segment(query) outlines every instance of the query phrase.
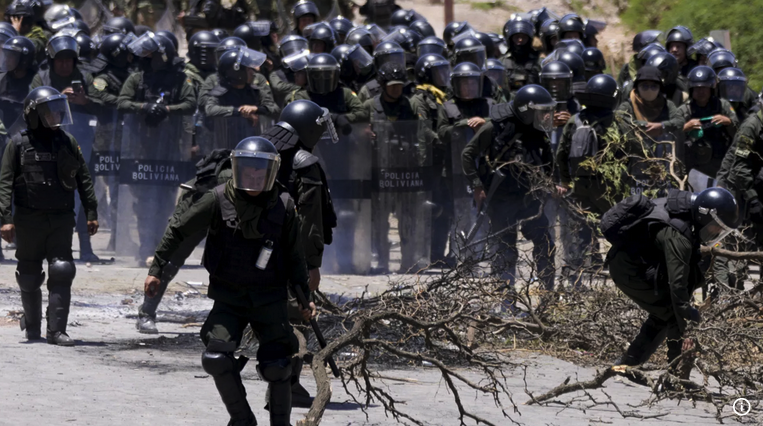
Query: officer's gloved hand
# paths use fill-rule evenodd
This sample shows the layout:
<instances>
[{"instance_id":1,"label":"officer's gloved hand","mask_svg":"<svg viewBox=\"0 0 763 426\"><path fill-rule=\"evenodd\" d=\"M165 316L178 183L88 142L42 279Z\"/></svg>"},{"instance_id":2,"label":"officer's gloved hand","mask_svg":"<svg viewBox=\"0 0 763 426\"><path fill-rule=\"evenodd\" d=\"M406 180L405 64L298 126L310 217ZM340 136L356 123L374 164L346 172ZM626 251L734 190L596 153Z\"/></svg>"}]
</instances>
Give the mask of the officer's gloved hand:
<instances>
[{"instance_id":1,"label":"officer's gloved hand","mask_svg":"<svg viewBox=\"0 0 763 426\"><path fill-rule=\"evenodd\" d=\"M151 115L151 111L154 104L150 103L144 103L141 107L141 112L147 115Z\"/></svg>"},{"instance_id":2,"label":"officer's gloved hand","mask_svg":"<svg viewBox=\"0 0 763 426\"><path fill-rule=\"evenodd\" d=\"M346 136L352 132L352 128L351 124L345 115L337 115L336 117L335 124L336 128L340 129L341 133Z\"/></svg>"},{"instance_id":3,"label":"officer's gloved hand","mask_svg":"<svg viewBox=\"0 0 763 426\"><path fill-rule=\"evenodd\" d=\"M167 107L165 105L161 104L152 104L152 106L151 115L155 117L160 121L167 117L168 113Z\"/></svg>"},{"instance_id":4,"label":"officer's gloved hand","mask_svg":"<svg viewBox=\"0 0 763 426\"><path fill-rule=\"evenodd\" d=\"M748 200L750 218L753 222L758 223L763 223L763 204L757 197Z\"/></svg>"}]
</instances>

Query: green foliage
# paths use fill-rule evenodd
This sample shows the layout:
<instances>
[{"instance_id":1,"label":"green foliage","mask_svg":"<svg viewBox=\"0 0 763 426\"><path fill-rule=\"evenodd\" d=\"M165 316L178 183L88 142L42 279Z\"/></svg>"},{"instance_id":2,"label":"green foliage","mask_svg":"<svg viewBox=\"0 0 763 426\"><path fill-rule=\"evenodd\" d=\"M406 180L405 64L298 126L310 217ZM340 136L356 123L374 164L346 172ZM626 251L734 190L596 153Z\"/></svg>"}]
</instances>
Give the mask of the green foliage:
<instances>
[{"instance_id":1,"label":"green foliage","mask_svg":"<svg viewBox=\"0 0 763 426\"><path fill-rule=\"evenodd\" d=\"M729 30L731 35L732 49L739 61L740 66L749 78L752 89L758 91L763 83L763 28L755 18L763 7L763 0L741 1L713 0L691 1L667 0L631 0L627 11L623 13L622 20L635 31L655 28L665 31L677 25L684 25L691 29L696 39L707 36L711 30Z\"/></svg>"}]
</instances>

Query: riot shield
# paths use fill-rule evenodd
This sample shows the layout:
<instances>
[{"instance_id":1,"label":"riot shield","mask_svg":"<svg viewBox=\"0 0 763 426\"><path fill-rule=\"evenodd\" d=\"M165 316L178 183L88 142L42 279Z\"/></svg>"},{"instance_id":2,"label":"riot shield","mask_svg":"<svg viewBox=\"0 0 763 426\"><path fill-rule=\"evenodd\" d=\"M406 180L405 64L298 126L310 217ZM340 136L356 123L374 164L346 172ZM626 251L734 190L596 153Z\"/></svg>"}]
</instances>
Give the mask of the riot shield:
<instances>
[{"instance_id":1,"label":"riot shield","mask_svg":"<svg viewBox=\"0 0 763 426\"><path fill-rule=\"evenodd\" d=\"M450 240L450 250L452 254L461 257L466 236L475 220L477 214L476 207L473 202L473 194L468 180L464 174L462 160L462 152L475 133L473 129L467 126L459 126L454 128L451 134L450 149L452 168L452 179L454 214L453 227ZM487 229L487 223L475 234L474 241L482 238Z\"/></svg>"},{"instance_id":2,"label":"riot shield","mask_svg":"<svg viewBox=\"0 0 763 426\"><path fill-rule=\"evenodd\" d=\"M122 115L115 109L105 109L98 117L98 125L95 129L95 138L89 164L90 173L93 179L95 191L98 202L100 232L108 230L110 234L107 250L111 251L115 250L117 227L117 217L119 186L120 151L121 147L123 119Z\"/></svg>"},{"instance_id":3,"label":"riot shield","mask_svg":"<svg viewBox=\"0 0 763 426\"><path fill-rule=\"evenodd\" d=\"M119 165L119 194L117 218L116 252L120 255L134 256L140 266L145 265L146 260L152 256L165 230L168 220L173 213L179 186L194 176L194 166L191 160L191 136L184 128L184 116L172 115L157 125L149 126L142 115L126 114L124 118Z\"/></svg>"},{"instance_id":4,"label":"riot shield","mask_svg":"<svg viewBox=\"0 0 763 426\"><path fill-rule=\"evenodd\" d=\"M258 115L258 119L255 121L239 116L209 118L205 118L203 124L198 130L196 137L196 142L198 149L198 155L203 156L208 154L215 149L233 149L239 142L245 138L253 136L259 136L273 124L272 119L263 115Z\"/></svg>"},{"instance_id":5,"label":"riot shield","mask_svg":"<svg viewBox=\"0 0 763 426\"><path fill-rule=\"evenodd\" d=\"M62 128L75 138L86 163L89 164L93 147L95 136L95 129L98 123L96 116L84 112L76 108L72 108L72 124ZM87 223L84 210L79 196L75 196L75 202L76 228L80 241L80 247L81 251L90 252L89 244L89 235L87 231ZM83 243L83 238L88 241Z\"/></svg>"},{"instance_id":6,"label":"riot shield","mask_svg":"<svg viewBox=\"0 0 763 426\"><path fill-rule=\"evenodd\" d=\"M324 247L323 269L330 273L355 274L366 274L370 271L372 258L371 245L371 146L367 123L353 125L353 132L348 135L340 135L338 143L332 143L330 137L326 135L320 140L314 152L319 158L326 175L337 219L337 226L333 232L333 243Z\"/></svg>"},{"instance_id":7,"label":"riot shield","mask_svg":"<svg viewBox=\"0 0 763 426\"><path fill-rule=\"evenodd\" d=\"M374 147L372 159L372 197L374 241L379 259L380 268L385 267L384 262L389 262L391 245L389 240L396 236L389 230L394 229L394 221L390 223L390 212L397 220L397 236L400 242L400 273L413 273L430 265L432 209L432 148L431 141L426 141L424 132L419 130L423 122L415 121L372 121L372 129L374 136Z\"/></svg>"},{"instance_id":8,"label":"riot shield","mask_svg":"<svg viewBox=\"0 0 763 426\"><path fill-rule=\"evenodd\" d=\"M3 115L0 118L7 129L11 127L17 120L18 118L22 116L22 102L12 99L8 97L4 97L0 96L0 113Z\"/></svg>"}]
</instances>

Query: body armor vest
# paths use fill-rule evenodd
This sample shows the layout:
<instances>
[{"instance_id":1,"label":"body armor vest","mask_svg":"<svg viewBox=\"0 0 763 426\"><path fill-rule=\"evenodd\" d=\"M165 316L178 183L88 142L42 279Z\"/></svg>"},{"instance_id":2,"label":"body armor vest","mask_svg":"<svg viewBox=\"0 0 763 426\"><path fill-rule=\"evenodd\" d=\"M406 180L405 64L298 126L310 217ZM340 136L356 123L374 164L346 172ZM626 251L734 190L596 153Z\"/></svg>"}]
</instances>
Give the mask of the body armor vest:
<instances>
[{"instance_id":1,"label":"body armor vest","mask_svg":"<svg viewBox=\"0 0 763 426\"><path fill-rule=\"evenodd\" d=\"M326 94L319 94L308 92L310 100L322 107L327 108L332 113L336 113L343 114L349 111L348 107L345 101L344 90L342 87L338 87L333 92Z\"/></svg>"},{"instance_id":2,"label":"body armor vest","mask_svg":"<svg viewBox=\"0 0 763 426\"><path fill-rule=\"evenodd\" d=\"M168 105L178 104L180 100L180 93L186 78L185 74L174 69L162 72L147 74L142 71L140 77L134 99L138 102L155 102L160 98L162 93L164 93L164 103Z\"/></svg>"},{"instance_id":3,"label":"body armor vest","mask_svg":"<svg viewBox=\"0 0 763 426\"><path fill-rule=\"evenodd\" d=\"M74 211L74 190L71 186L72 180L76 184L76 173L79 167L79 162L72 163L72 159L76 159L71 151L69 136L62 131L49 145L33 140L25 130L20 134L15 134L12 138L12 143L16 144L20 160L20 172L14 177L14 199L16 205L27 208L45 210L65 210ZM62 183L59 173L64 173L68 176L67 189Z\"/></svg>"}]
</instances>

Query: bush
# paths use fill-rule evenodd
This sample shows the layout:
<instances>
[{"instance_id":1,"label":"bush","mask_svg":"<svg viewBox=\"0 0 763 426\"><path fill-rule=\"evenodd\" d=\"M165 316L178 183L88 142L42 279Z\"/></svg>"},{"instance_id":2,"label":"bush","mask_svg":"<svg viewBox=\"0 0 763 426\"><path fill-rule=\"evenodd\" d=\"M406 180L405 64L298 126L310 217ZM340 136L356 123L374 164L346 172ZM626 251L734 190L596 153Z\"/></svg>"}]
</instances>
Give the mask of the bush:
<instances>
[{"instance_id":1,"label":"bush","mask_svg":"<svg viewBox=\"0 0 763 426\"><path fill-rule=\"evenodd\" d=\"M700 2L672 0L632 0L628 9L622 15L622 21L636 31L654 28L666 31L677 25L684 25L691 29L696 39L707 36L711 30L730 30L732 49L739 61L739 66L747 75L751 87L757 92L763 84L763 29L754 18L760 11L758 2L730 2L726 0L704 0Z\"/></svg>"}]
</instances>

